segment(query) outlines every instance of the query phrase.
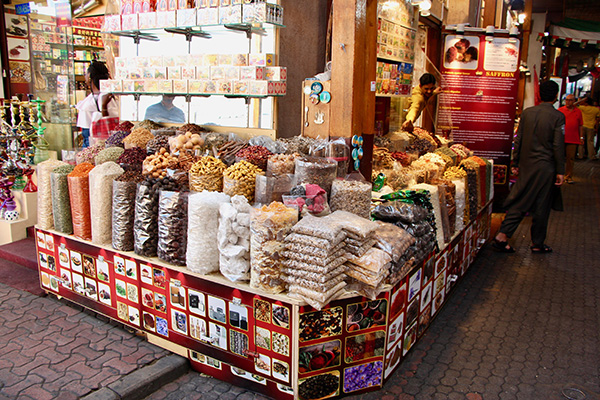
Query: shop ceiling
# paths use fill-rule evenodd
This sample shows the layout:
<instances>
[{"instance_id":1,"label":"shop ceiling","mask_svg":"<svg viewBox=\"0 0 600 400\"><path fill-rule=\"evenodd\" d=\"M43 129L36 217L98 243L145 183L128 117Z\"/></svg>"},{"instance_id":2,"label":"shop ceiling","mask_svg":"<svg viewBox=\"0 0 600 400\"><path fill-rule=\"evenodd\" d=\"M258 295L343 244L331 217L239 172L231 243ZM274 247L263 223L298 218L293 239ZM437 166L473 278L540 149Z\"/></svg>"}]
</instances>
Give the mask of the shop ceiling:
<instances>
[{"instance_id":1,"label":"shop ceiling","mask_svg":"<svg viewBox=\"0 0 600 400\"><path fill-rule=\"evenodd\" d=\"M596 0L533 0L532 7L532 13L547 13L549 22L559 22L567 17L595 21L600 21L600 1Z\"/></svg>"}]
</instances>

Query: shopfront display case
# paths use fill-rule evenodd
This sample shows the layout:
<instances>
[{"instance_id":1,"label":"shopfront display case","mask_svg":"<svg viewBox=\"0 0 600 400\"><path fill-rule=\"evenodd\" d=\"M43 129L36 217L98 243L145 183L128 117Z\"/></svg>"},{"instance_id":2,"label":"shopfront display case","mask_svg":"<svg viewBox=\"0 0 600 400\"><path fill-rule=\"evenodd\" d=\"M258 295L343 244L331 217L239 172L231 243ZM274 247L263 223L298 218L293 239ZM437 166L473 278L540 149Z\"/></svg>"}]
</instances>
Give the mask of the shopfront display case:
<instances>
[{"instance_id":1,"label":"shopfront display case","mask_svg":"<svg viewBox=\"0 0 600 400\"><path fill-rule=\"evenodd\" d=\"M144 333L149 341L188 358L196 370L278 399L307 398L335 398L379 389L425 331L450 294L452 289L469 268L480 248L490 235L491 205L489 201L476 217L440 251L414 267L398 284L383 291L373 300L350 293L318 310L295 298L284 294L269 294L252 288L246 283L233 283L219 274L199 275L185 268L167 264L155 258L145 258L130 252L117 252L109 246L101 246L53 231L36 229L36 236L41 287L49 293L65 298Z\"/></svg>"}]
</instances>

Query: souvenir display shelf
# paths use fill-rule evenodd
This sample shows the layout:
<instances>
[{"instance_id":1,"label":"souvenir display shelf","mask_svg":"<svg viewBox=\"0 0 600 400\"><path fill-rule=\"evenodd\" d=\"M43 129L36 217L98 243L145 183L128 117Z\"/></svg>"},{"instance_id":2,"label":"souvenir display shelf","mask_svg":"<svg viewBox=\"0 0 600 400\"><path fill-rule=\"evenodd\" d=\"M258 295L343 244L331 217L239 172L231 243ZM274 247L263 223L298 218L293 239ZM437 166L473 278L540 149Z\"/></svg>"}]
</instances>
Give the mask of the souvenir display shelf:
<instances>
[{"instance_id":1,"label":"souvenir display shelf","mask_svg":"<svg viewBox=\"0 0 600 400\"><path fill-rule=\"evenodd\" d=\"M491 201L482 208L477 217L452 239L443 250L430 256L421 264L414 267L396 286L380 293L374 301L364 297L349 295L331 302L319 311L286 294L273 295L253 289L246 283L233 283L218 274L199 275L183 267L176 267L154 258L141 257L132 252L117 252L109 246L101 246L53 231L36 229L38 259L41 287L47 292L74 302L144 333L150 342L188 358L195 370L278 399L307 399L332 398L378 390L421 336L446 300L451 290L468 269L480 248L490 235Z\"/></svg>"}]
</instances>

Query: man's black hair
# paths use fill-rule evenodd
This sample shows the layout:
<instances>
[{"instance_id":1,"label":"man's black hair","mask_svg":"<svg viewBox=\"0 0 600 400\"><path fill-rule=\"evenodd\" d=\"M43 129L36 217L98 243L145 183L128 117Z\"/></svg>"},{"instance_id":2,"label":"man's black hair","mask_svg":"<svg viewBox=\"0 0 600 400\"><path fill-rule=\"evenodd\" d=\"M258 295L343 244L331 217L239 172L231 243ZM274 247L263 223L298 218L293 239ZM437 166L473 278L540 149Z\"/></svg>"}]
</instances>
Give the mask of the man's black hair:
<instances>
[{"instance_id":1,"label":"man's black hair","mask_svg":"<svg viewBox=\"0 0 600 400\"><path fill-rule=\"evenodd\" d=\"M100 88L100 80L109 79L109 72L106 66L103 62L96 61L92 61L87 71L91 81L92 81L96 88Z\"/></svg>"},{"instance_id":2,"label":"man's black hair","mask_svg":"<svg viewBox=\"0 0 600 400\"><path fill-rule=\"evenodd\" d=\"M539 88L540 96L542 102L551 102L555 100L557 95L559 91L559 87L557 83L553 81L549 80L541 83Z\"/></svg>"},{"instance_id":3,"label":"man's black hair","mask_svg":"<svg viewBox=\"0 0 600 400\"><path fill-rule=\"evenodd\" d=\"M436 84L436 80L435 76L429 73L426 73L421 76L419 81L421 86L422 86L430 84Z\"/></svg>"}]
</instances>

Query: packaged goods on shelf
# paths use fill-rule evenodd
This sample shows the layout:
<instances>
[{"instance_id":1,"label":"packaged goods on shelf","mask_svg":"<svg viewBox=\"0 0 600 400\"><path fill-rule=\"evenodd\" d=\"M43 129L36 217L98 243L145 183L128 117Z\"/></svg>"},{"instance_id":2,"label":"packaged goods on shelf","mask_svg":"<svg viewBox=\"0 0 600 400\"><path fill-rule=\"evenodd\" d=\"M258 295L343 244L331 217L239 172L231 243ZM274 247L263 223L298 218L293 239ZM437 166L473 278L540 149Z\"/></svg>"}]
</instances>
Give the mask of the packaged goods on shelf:
<instances>
[{"instance_id":1,"label":"packaged goods on shelf","mask_svg":"<svg viewBox=\"0 0 600 400\"><path fill-rule=\"evenodd\" d=\"M161 190L159 197L158 222L158 232L157 255L159 259L172 264L182 266L186 265L186 257L188 230L188 192L168 191Z\"/></svg>"},{"instance_id":2,"label":"packaged goods on shelf","mask_svg":"<svg viewBox=\"0 0 600 400\"><path fill-rule=\"evenodd\" d=\"M281 203L274 202L269 205L251 211L251 275L250 286L271 293L281 293L285 288L283 269L283 257L281 253L285 250L284 238L298 220L298 213L296 209L287 207Z\"/></svg>"},{"instance_id":3,"label":"packaged goods on shelf","mask_svg":"<svg viewBox=\"0 0 600 400\"><path fill-rule=\"evenodd\" d=\"M52 213L54 225L54 229L59 232L67 234L73 234L73 229L67 176L75 167L71 165L63 165L53 169L50 175L50 179L52 198ZM38 194L39 192L39 185L38 187Z\"/></svg>"},{"instance_id":4,"label":"packaged goods on shelf","mask_svg":"<svg viewBox=\"0 0 600 400\"><path fill-rule=\"evenodd\" d=\"M134 251L134 228L135 206L137 184L144 179L140 171L127 171L113 181L112 218L112 245L116 250L123 251Z\"/></svg>"},{"instance_id":5,"label":"packaged goods on shelf","mask_svg":"<svg viewBox=\"0 0 600 400\"><path fill-rule=\"evenodd\" d=\"M73 235L84 240L91 240L92 236L90 204L89 174L95 165L85 162L76 166L72 172L67 175L69 190L69 195L71 203L71 210L73 226Z\"/></svg>"},{"instance_id":6,"label":"packaged goods on shelf","mask_svg":"<svg viewBox=\"0 0 600 400\"><path fill-rule=\"evenodd\" d=\"M227 203L220 204L219 213L219 225L217 237L218 241L219 257L219 266L221 274L233 282L242 281L246 281L250 279L250 217L251 207L244 196L236 195L231 198L231 204Z\"/></svg>"},{"instance_id":7,"label":"packaged goods on shelf","mask_svg":"<svg viewBox=\"0 0 600 400\"><path fill-rule=\"evenodd\" d=\"M97 166L89 172L89 186L92 243L101 244L111 243L112 237L112 194L113 180L125 172L119 165L112 161L109 161Z\"/></svg>"},{"instance_id":8,"label":"packaged goods on shelf","mask_svg":"<svg viewBox=\"0 0 600 400\"><path fill-rule=\"evenodd\" d=\"M42 229L53 229L54 227L51 179L50 174L56 167L69 165L67 163L60 161L51 159L42 162L37 165L38 204L37 213L37 224Z\"/></svg>"},{"instance_id":9,"label":"packaged goods on shelf","mask_svg":"<svg viewBox=\"0 0 600 400\"><path fill-rule=\"evenodd\" d=\"M188 236L187 259L187 268L199 274L208 274L219 270L219 263L220 255L218 245L218 234L219 212L221 205L230 202L230 197L223 193L203 191L199 193L194 193L189 196L188 211Z\"/></svg>"}]
</instances>

